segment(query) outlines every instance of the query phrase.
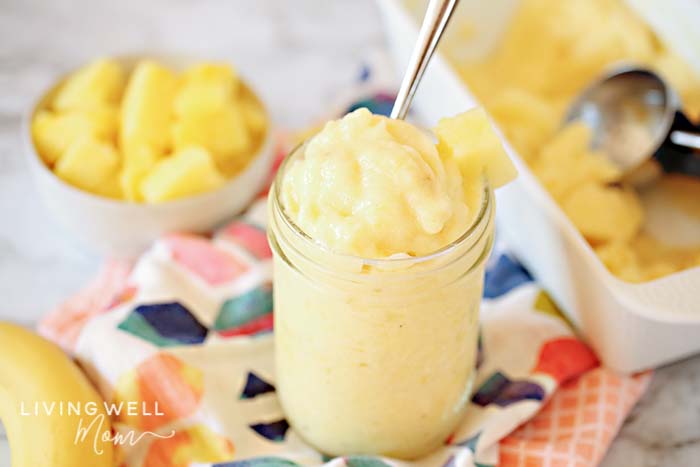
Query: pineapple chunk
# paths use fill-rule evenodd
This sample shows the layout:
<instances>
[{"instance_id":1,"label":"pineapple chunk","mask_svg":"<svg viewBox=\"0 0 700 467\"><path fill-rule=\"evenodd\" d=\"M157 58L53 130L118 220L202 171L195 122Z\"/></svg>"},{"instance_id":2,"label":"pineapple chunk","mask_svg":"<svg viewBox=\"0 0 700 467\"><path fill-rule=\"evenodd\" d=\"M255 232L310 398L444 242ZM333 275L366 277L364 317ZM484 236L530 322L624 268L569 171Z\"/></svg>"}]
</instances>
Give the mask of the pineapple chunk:
<instances>
[{"instance_id":1,"label":"pineapple chunk","mask_svg":"<svg viewBox=\"0 0 700 467\"><path fill-rule=\"evenodd\" d=\"M252 145L251 136L247 129L245 120L240 107L230 105L215 113L187 115L180 119L173 127L173 140L176 151L192 146L201 146L208 150L219 166L227 165L233 160L242 158L250 149Z\"/></svg>"},{"instance_id":2,"label":"pineapple chunk","mask_svg":"<svg viewBox=\"0 0 700 467\"><path fill-rule=\"evenodd\" d=\"M223 64L212 64L197 65L186 72L183 78L183 83L174 100L174 113L180 117L206 113L220 112L231 103L238 89L238 79L231 66Z\"/></svg>"},{"instance_id":3,"label":"pineapple chunk","mask_svg":"<svg viewBox=\"0 0 700 467\"><path fill-rule=\"evenodd\" d=\"M587 240L596 244L619 240L626 241L631 239L639 230L642 224L644 214L640 200L633 190L616 186L606 186L594 183L589 183L573 191L564 201L562 206L566 214Z\"/></svg>"},{"instance_id":4,"label":"pineapple chunk","mask_svg":"<svg viewBox=\"0 0 700 467\"><path fill-rule=\"evenodd\" d=\"M119 184L125 198L131 201L142 201L143 197L141 193L141 184L143 180L157 163L159 159L158 154L149 146L140 146L131 149L124 154L124 163L123 168L119 176Z\"/></svg>"},{"instance_id":5,"label":"pineapple chunk","mask_svg":"<svg viewBox=\"0 0 700 467\"><path fill-rule=\"evenodd\" d=\"M202 63L189 68L184 74L184 79L191 82L204 82L217 83L230 82L234 87L232 91L236 92L238 88L239 80L237 75L232 66L226 63L221 63L212 62L208 63Z\"/></svg>"},{"instance_id":6,"label":"pineapple chunk","mask_svg":"<svg viewBox=\"0 0 700 467\"><path fill-rule=\"evenodd\" d=\"M102 196L113 199L124 199L124 194L122 189L120 185L120 180L117 171L108 176L106 180L95 189L95 193Z\"/></svg>"},{"instance_id":7,"label":"pineapple chunk","mask_svg":"<svg viewBox=\"0 0 700 467\"><path fill-rule=\"evenodd\" d=\"M263 135L267 129L268 121L266 113L261 104L254 97L248 97L241 99L240 106L248 128L250 132L257 136Z\"/></svg>"},{"instance_id":8,"label":"pineapple chunk","mask_svg":"<svg viewBox=\"0 0 700 467\"><path fill-rule=\"evenodd\" d=\"M74 141L83 136L93 136L99 139L111 140L115 138L117 130L117 110L109 107L100 107L93 109L57 114L44 110L38 112L32 122L32 128L33 138L39 153L46 164L53 165Z\"/></svg>"},{"instance_id":9,"label":"pineapple chunk","mask_svg":"<svg viewBox=\"0 0 700 467\"><path fill-rule=\"evenodd\" d=\"M57 111L84 109L116 105L121 97L125 82L125 72L115 60L101 59L86 65L71 75L59 90L52 103L52 108Z\"/></svg>"},{"instance_id":10,"label":"pineapple chunk","mask_svg":"<svg viewBox=\"0 0 700 467\"><path fill-rule=\"evenodd\" d=\"M98 193L103 185L108 182L110 178L116 174L119 163L119 156L113 144L101 141L92 136L83 136L71 144L58 161L55 168L55 172L60 178L73 185L84 190Z\"/></svg>"},{"instance_id":11,"label":"pineapple chunk","mask_svg":"<svg viewBox=\"0 0 700 467\"><path fill-rule=\"evenodd\" d=\"M116 143L119 121L119 110L115 107L101 107L82 112L82 114L90 120L92 124L93 133L96 137Z\"/></svg>"},{"instance_id":12,"label":"pineapple chunk","mask_svg":"<svg viewBox=\"0 0 700 467\"><path fill-rule=\"evenodd\" d=\"M138 147L142 145L151 145L158 153L164 153L170 145L170 128L172 113L172 104L177 84L176 76L169 70L151 61L145 61L138 64L133 72L126 89L122 105L120 142L122 151L129 151L131 147Z\"/></svg>"},{"instance_id":13,"label":"pineapple chunk","mask_svg":"<svg viewBox=\"0 0 700 467\"><path fill-rule=\"evenodd\" d=\"M206 149L199 147L190 147L177 152L172 156L160 161L145 178L141 184L141 191L145 200L152 203L164 202L213 190L224 184L225 178L220 174Z\"/></svg>"},{"instance_id":14,"label":"pineapple chunk","mask_svg":"<svg viewBox=\"0 0 700 467\"><path fill-rule=\"evenodd\" d=\"M517 176L517 172L505 151L486 114L483 109L477 108L453 117L441 119L435 129L439 141L438 148L441 154L449 154L457 160L465 180L475 180L482 171L493 187L497 188L511 181Z\"/></svg>"}]
</instances>

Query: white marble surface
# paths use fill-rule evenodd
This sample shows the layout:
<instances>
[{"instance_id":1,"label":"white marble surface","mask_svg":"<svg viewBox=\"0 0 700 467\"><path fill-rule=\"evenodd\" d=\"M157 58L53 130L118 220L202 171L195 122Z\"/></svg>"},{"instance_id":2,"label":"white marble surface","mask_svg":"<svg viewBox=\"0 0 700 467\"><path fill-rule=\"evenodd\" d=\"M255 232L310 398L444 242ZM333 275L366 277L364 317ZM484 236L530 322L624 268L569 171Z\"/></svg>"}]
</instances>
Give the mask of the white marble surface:
<instances>
[{"instance_id":1,"label":"white marble surface","mask_svg":"<svg viewBox=\"0 0 700 467\"><path fill-rule=\"evenodd\" d=\"M113 2L89 0L0 0L0 185L0 318L29 325L68 294L77 290L98 269L99 259L87 256L57 233L39 202L26 169L18 139L21 117L38 91L57 74L98 55L166 51L227 58L235 62L246 76L252 77L272 104L275 121L285 126L302 126L322 114L337 93L350 83L366 58L384 52L384 40L376 8L371 0L162 0ZM626 423L603 463L604 467L700 466L700 358L693 358L658 371L651 388ZM9 466L7 445L0 439L0 466Z\"/></svg>"}]
</instances>

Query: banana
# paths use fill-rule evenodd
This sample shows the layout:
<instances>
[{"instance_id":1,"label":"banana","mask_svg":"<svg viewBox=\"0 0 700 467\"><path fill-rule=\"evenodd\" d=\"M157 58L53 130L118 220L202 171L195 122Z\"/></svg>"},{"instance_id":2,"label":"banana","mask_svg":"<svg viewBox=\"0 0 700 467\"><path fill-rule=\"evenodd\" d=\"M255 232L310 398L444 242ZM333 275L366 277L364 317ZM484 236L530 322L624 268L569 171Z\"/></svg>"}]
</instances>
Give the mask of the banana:
<instances>
[{"instance_id":1,"label":"banana","mask_svg":"<svg viewBox=\"0 0 700 467\"><path fill-rule=\"evenodd\" d=\"M104 401L79 368L59 347L26 329L13 324L0 322L0 419L5 427L9 443L13 467L112 467L114 454L110 423L105 411Z\"/></svg>"}]
</instances>

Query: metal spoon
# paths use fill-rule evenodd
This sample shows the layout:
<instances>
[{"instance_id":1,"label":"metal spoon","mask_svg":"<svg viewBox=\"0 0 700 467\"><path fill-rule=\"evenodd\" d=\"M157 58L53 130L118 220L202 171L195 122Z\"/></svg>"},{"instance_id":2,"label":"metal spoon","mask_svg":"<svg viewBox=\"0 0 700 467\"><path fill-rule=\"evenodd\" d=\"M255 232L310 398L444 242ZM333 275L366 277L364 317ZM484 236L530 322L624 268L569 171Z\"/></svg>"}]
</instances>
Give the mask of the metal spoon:
<instances>
[{"instance_id":1,"label":"metal spoon","mask_svg":"<svg viewBox=\"0 0 700 467\"><path fill-rule=\"evenodd\" d=\"M691 123L680 111L680 101L673 89L659 76L650 70L637 68L623 68L610 73L587 88L572 105L566 117L566 121L582 120L593 130L593 149L602 149L610 160L622 170L633 181L646 181L662 172L675 172L700 177L700 153L695 152L700 148L700 128Z\"/></svg>"},{"instance_id":2,"label":"metal spoon","mask_svg":"<svg viewBox=\"0 0 700 467\"><path fill-rule=\"evenodd\" d=\"M420 30L417 41L411 56L391 113L391 118L402 119L406 117L419 83L436 48L444 30L459 0L430 0Z\"/></svg>"}]
</instances>

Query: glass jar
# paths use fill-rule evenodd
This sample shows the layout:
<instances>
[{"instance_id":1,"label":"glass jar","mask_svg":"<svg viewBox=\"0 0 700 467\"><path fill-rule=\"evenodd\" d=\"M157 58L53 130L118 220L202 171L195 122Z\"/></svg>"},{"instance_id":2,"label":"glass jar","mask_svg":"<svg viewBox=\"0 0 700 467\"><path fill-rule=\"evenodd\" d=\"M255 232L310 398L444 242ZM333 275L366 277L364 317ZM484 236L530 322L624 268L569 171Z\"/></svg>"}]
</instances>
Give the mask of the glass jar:
<instances>
[{"instance_id":1,"label":"glass jar","mask_svg":"<svg viewBox=\"0 0 700 467\"><path fill-rule=\"evenodd\" d=\"M493 242L494 199L492 189L486 183L479 214L473 224L457 241L428 256L369 259L334 253L305 234L286 214L280 198L281 179L291 160L304 154L304 144L290 154L281 166L269 196L269 239L274 255L274 291L276 378L277 393L290 424L303 439L319 450L329 455L372 454L411 459L424 455L443 444L459 423L469 400L476 361L479 307L482 294L485 263Z\"/></svg>"}]
</instances>

